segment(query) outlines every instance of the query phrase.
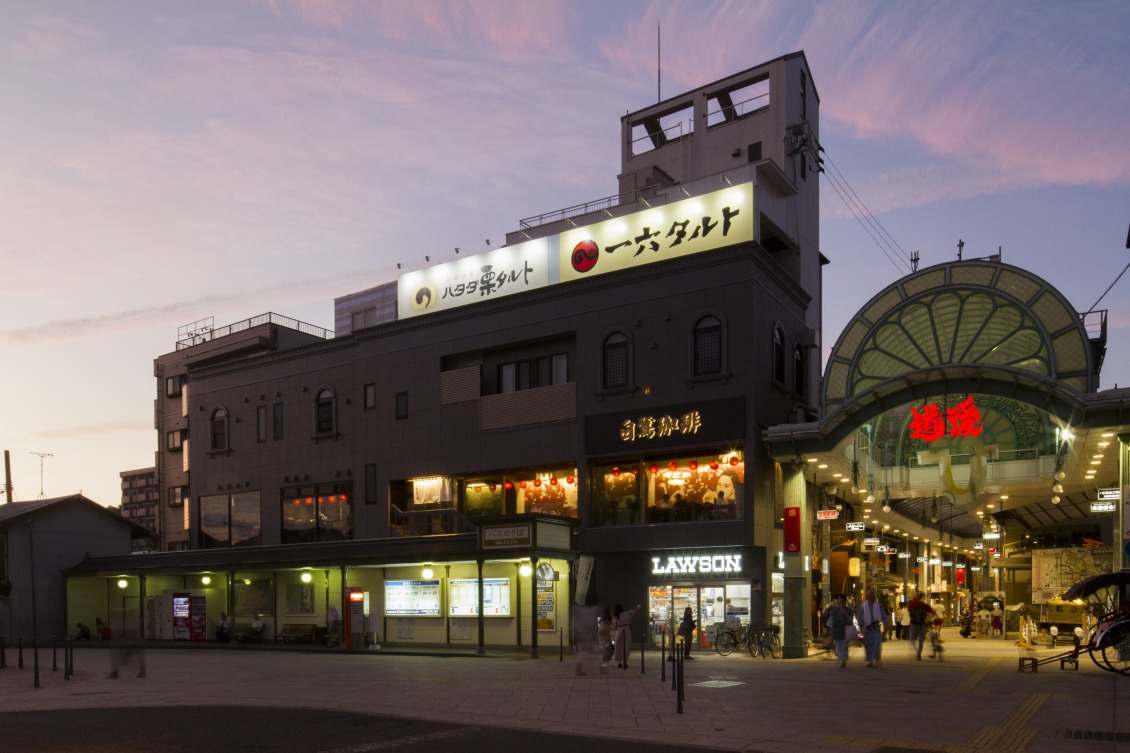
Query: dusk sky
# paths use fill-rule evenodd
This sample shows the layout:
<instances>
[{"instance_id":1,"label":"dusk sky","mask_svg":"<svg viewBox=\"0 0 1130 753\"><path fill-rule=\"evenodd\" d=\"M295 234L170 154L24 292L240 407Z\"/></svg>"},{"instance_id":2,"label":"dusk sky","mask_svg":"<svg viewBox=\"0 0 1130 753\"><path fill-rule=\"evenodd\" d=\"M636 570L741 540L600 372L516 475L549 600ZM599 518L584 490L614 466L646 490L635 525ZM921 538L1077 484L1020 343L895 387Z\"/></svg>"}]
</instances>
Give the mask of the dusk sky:
<instances>
[{"instance_id":1,"label":"dusk sky","mask_svg":"<svg viewBox=\"0 0 1130 753\"><path fill-rule=\"evenodd\" d=\"M822 179L821 251L832 262L825 269L824 356L846 323L869 298L910 270L905 256L917 250L923 267L955 259L960 238L966 258L997 254L1058 286L1078 312L1088 311L1130 260L1126 245L1130 213L1130 4L1124 0L992 2L517 0L285 0L192 2L0 0L0 406L0 448L11 452L16 500L34 500L40 493L40 457L46 497L82 492L105 506L120 502L119 472L154 465L154 358L174 349L179 326L213 316L217 327L270 311L333 330L333 298L396 279L398 262L414 270L500 243L520 219L615 194L619 165L619 117L657 101L657 26L662 27L661 94L665 98L792 52L804 51L819 95L824 156L894 240L881 247L846 207L827 176ZM1108 311L1108 350L1100 387L1130 386L1130 273L1097 306Z\"/></svg>"}]
</instances>

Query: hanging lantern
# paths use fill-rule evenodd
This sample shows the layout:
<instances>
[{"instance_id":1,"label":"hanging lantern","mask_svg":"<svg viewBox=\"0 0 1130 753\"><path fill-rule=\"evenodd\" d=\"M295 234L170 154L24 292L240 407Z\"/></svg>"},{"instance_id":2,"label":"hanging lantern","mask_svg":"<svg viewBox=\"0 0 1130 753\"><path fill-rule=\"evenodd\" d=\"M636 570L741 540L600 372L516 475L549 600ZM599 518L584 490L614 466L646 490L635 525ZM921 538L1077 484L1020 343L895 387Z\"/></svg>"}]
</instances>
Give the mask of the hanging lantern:
<instances>
[{"instance_id":1,"label":"hanging lantern","mask_svg":"<svg viewBox=\"0 0 1130 753\"><path fill-rule=\"evenodd\" d=\"M615 477L619 477L621 472L619 468L615 466L612 470L612 475Z\"/></svg>"},{"instance_id":2,"label":"hanging lantern","mask_svg":"<svg viewBox=\"0 0 1130 753\"><path fill-rule=\"evenodd\" d=\"M533 483L535 487L541 487L542 483L543 482L539 479L535 479Z\"/></svg>"},{"instance_id":3,"label":"hanging lantern","mask_svg":"<svg viewBox=\"0 0 1130 753\"><path fill-rule=\"evenodd\" d=\"M490 483L488 488L492 492L496 490L496 484L492 483Z\"/></svg>"},{"instance_id":4,"label":"hanging lantern","mask_svg":"<svg viewBox=\"0 0 1130 753\"><path fill-rule=\"evenodd\" d=\"M504 489L508 491L513 489L513 483L508 481L504 483Z\"/></svg>"},{"instance_id":5,"label":"hanging lantern","mask_svg":"<svg viewBox=\"0 0 1130 753\"><path fill-rule=\"evenodd\" d=\"M634 475L638 475L639 473L639 467L634 465L631 469L631 473Z\"/></svg>"},{"instance_id":6,"label":"hanging lantern","mask_svg":"<svg viewBox=\"0 0 1130 753\"><path fill-rule=\"evenodd\" d=\"M673 471L677 469L679 464L675 461L670 461L668 465L669 470Z\"/></svg>"},{"instance_id":7,"label":"hanging lantern","mask_svg":"<svg viewBox=\"0 0 1130 753\"><path fill-rule=\"evenodd\" d=\"M693 460L689 461L688 466L690 470L696 470L698 466L698 464L696 460Z\"/></svg>"},{"instance_id":8,"label":"hanging lantern","mask_svg":"<svg viewBox=\"0 0 1130 753\"><path fill-rule=\"evenodd\" d=\"M558 479L555 477L551 477L550 479L550 483L553 487L558 485Z\"/></svg>"},{"instance_id":9,"label":"hanging lantern","mask_svg":"<svg viewBox=\"0 0 1130 753\"><path fill-rule=\"evenodd\" d=\"M523 480L519 482L519 487L524 490L527 486L527 482Z\"/></svg>"},{"instance_id":10,"label":"hanging lantern","mask_svg":"<svg viewBox=\"0 0 1130 753\"><path fill-rule=\"evenodd\" d=\"M737 466L739 462L739 458L735 455L730 458L729 463L732 466Z\"/></svg>"},{"instance_id":11,"label":"hanging lantern","mask_svg":"<svg viewBox=\"0 0 1130 753\"><path fill-rule=\"evenodd\" d=\"M649 467L649 472L653 475L657 474L659 469L657 464L651 464Z\"/></svg>"},{"instance_id":12,"label":"hanging lantern","mask_svg":"<svg viewBox=\"0 0 1130 753\"><path fill-rule=\"evenodd\" d=\"M710 464L710 468L713 470L718 470L719 466L719 465L718 461L712 461Z\"/></svg>"},{"instance_id":13,"label":"hanging lantern","mask_svg":"<svg viewBox=\"0 0 1130 753\"><path fill-rule=\"evenodd\" d=\"M569 485L573 485L575 482L575 477L571 475L570 475L566 478L566 481Z\"/></svg>"}]
</instances>

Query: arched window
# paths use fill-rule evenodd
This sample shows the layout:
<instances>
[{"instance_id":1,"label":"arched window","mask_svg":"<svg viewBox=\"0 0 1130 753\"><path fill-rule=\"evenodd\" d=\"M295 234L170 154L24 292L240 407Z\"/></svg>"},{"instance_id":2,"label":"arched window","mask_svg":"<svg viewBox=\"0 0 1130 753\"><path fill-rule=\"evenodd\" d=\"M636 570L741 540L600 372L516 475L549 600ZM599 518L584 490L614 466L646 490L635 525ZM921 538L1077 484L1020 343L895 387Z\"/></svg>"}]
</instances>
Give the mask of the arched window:
<instances>
[{"instance_id":1,"label":"arched window","mask_svg":"<svg viewBox=\"0 0 1130 753\"><path fill-rule=\"evenodd\" d=\"M228 415L225 409L221 407L214 410L211 415L210 424L210 450L216 452L228 450Z\"/></svg>"},{"instance_id":2,"label":"arched window","mask_svg":"<svg viewBox=\"0 0 1130 753\"><path fill-rule=\"evenodd\" d=\"M694 326L693 359L693 374L697 376L722 373L723 368L723 333L722 322L717 316L707 315L699 319Z\"/></svg>"},{"instance_id":3,"label":"arched window","mask_svg":"<svg viewBox=\"0 0 1130 753\"><path fill-rule=\"evenodd\" d=\"M773 377L774 381L782 385L786 385L785 373L786 371L786 353L785 338L783 328L778 324L774 329L773 354Z\"/></svg>"},{"instance_id":4,"label":"arched window","mask_svg":"<svg viewBox=\"0 0 1130 753\"><path fill-rule=\"evenodd\" d=\"M626 335L620 332L614 332L605 338L602 351L602 389L611 389L628 387L630 379L629 341Z\"/></svg>"},{"instance_id":5,"label":"arched window","mask_svg":"<svg viewBox=\"0 0 1130 753\"><path fill-rule=\"evenodd\" d=\"M335 396L332 390L328 388L324 388L317 393L315 419L315 434L332 434L335 430Z\"/></svg>"},{"instance_id":6,"label":"arched window","mask_svg":"<svg viewBox=\"0 0 1130 753\"><path fill-rule=\"evenodd\" d=\"M794 383L793 389L796 394L800 396L806 396L806 382L807 372L805 354L805 350L801 343L797 342L794 347L793 369Z\"/></svg>"}]
</instances>

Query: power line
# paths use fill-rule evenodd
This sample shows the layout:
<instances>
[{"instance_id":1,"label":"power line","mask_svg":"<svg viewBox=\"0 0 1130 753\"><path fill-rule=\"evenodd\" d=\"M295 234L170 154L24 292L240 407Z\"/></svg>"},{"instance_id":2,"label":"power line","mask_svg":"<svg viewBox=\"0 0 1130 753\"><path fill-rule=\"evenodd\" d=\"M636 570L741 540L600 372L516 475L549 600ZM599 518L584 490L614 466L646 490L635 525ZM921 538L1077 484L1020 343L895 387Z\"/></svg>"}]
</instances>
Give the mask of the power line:
<instances>
[{"instance_id":1,"label":"power line","mask_svg":"<svg viewBox=\"0 0 1130 753\"><path fill-rule=\"evenodd\" d=\"M906 252L867 207L839 169L825 151L825 160L832 170L825 170L824 173L833 189L839 195L845 206L881 250L903 275L913 271L908 261Z\"/></svg>"}]
</instances>

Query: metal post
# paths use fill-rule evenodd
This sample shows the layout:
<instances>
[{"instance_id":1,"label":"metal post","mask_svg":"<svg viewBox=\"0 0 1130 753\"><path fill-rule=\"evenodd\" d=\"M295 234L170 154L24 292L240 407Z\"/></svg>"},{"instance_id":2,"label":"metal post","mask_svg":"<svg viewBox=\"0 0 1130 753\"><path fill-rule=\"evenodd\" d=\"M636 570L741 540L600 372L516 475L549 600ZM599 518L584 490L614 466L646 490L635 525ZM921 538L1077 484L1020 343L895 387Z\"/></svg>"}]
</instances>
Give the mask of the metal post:
<instances>
[{"instance_id":1,"label":"metal post","mask_svg":"<svg viewBox=\"0 0 1130 753\"><path fill-rule=\"evenodd\" d=\"M666 654L666 644L667 632L664 630L661 634L661 682L665 682L666 678L665 676Z\"/></svg>"},{"instance_id":2,"label":"metal post","mask_svg":"<svg viewBox=\"0 0 1130 753\"><path fill-rule=\"evenodd\" d=\"M51 644L52 648L52 672L57 671L57 664L56 641L56 637L53 635Z\"/></svg>"},{"instance_id":3,"label":"metal post","mask_svg":"<svg viewBox=\"0 0 1130 753\"><path fill-rule=\"evenodd\" d=\"M22 670L24 666L23 657L23 651L22 636L18 640L18 668Z\"/></svg>"},{"instance_id":4,"label":"metal post","mask_svg":"<svg viewBox=\"0 0 1130 753\"><path fill-rule=\"evenodd\" d=\"M676 697L677 695L677 714L683 714L683 705L684 695L683 690L684 684L683 679L684 661L680 653L676 653L676 657L673 668L673 678L676 674L678 676Z\"/></svg>"},{"instance_id":5,"label":"metal post","mask_svg":"<svg viewBox=\"0 0 1130 753\"><path fill-rule=\"evenodd\" d=\"M563 662L563 652L564 642L563 629L559 628L559 662Z\"/></svg>"},{"instance_id":6,"label":"metal post","mask_svg":"<svg viewBox=\"0 0 1130 753\"><path fill-rule=\"evenodd\" d=\"M0 669L6 668L6 651L5 638L2 636L0 636Z\"/></svg>"},{"instance_id":7,"label":"metal post","mask_svg":"<svg viewBox=\"0 0 1130 753\"><path fill-rule=\"evenodd\" d=\"M73 639L69 636L65 636L64 641L64 680L69 680L72 673L72 663L73 657L71 653L73 649Z\"/></svg>"},{"instance_id":8,"label":"metal post","mask_svg":"<svg viewBox=\"0 0 1130 753\"><path fill-rule=\"evenodd\" d=\"M641 633L641 648L640 653L641 671L641 675L645 674L645 658L647 639L647 628Z\"/></svg>"},{"instance_id":9,"label":"metal post","mask_svg":"<svg viewBox=\"0 0 1130 753\"><path fill-rule=\"evenodd\" d=\"M39 644L37 638L33 640L33 654L34 676L34 681L33 688L40 688L39 659Z\"/></svg>"}]
</instances>

